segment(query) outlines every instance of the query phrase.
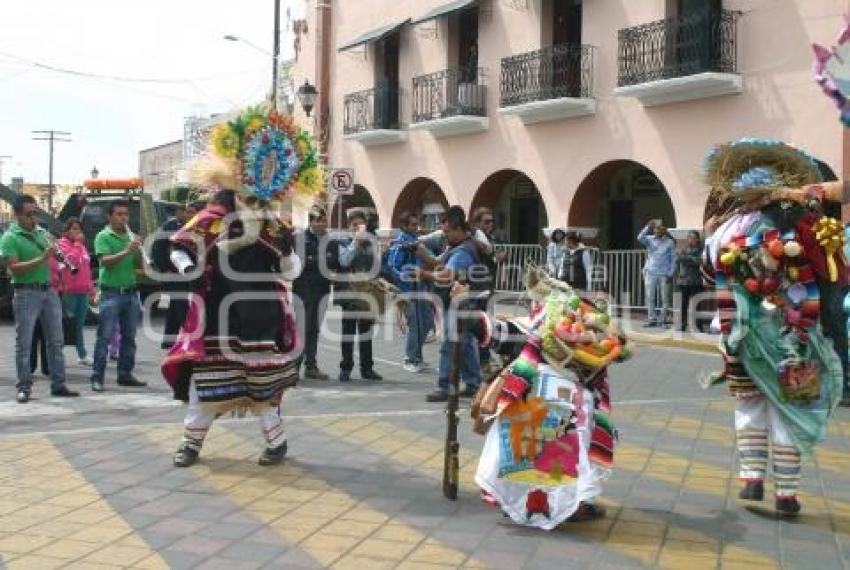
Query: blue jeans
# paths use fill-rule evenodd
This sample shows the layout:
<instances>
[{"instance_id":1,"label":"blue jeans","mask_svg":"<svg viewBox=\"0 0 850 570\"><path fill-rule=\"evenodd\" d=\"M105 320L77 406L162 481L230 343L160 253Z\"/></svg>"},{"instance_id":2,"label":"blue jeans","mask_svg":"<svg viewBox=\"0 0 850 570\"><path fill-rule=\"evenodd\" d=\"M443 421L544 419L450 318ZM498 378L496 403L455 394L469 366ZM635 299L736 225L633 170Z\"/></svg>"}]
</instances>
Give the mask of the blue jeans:
<instances>
[{"instance_id":1,"label":"blue jeans","mask_svg":"<svg viewBox=\"0 0 850 570\"><path fill-rule=\"evenodd\" d=\"M83 332L85 321L88 311L88 295L84 293L80 294L69 294L67 293L63 295L63 300L66 312L74 317L74 324L76 335L76 349L79 360L85 358L87 354L85 347Z\"/></svg>"},{"instance_id":2,"label":"blue jeans","mask_svg":"<svg viewBox=\"0 0 850 570\"><path fill-rule=\"evenodd\" d=\"M103 382L107 359L108 346L116 326L120 327L121 337L118 365L118 379L130 375L135 365L136 341L135 343L136 330L141 311L140 300L136 292L122 294L114 291L103 291L99 306L100 314L100 320L97 331L97 338L94 351L94 359L91 381Z\"/></svg>"},{"instance_id":3,"label":"blue jeans","mask_svg":"<svg viewBox=\"0 0 850 570\"><path fill-rule=\"evenodd\" d=\"M481 382L482 376L479 358L479 349L477 341L471 332L465 332L461 334L460 377L469 389L477 389ZM449 388L449 378L452 365L453 339L456 335L451 333L450 328L454 326L455 317L448 312L444 324L443 339L439 352L439 365L438 390L447 392Z\"/></svg>"},{"instance_id":4,"label":"blue jeans","mask_svg":"<svg viewBox=\"0 0 850 570\"><path fill-rule=\"evenodd\" d=\"M647 314L649 322L663 324L666 320L669 309L670 280L667 276L646 274L644 278L647 303Z\"/></svg>"},{"instance_id":5,"label":"blue jeans","mask_svg":"<svg viewBox=\"0 0 850 570\"><path fill-rule=\"evenodd\" d=\"M429 302L425 299L411 299L406 310L405 315L408 326L408 330L405 347L405 363L412 364L421 364L423 361L422 348L425 340L429 332L434 326L434 318L432 308Z\"/></svg>"},{"instance_id":6,"label":"blue jeans","mask_svg":"<svg viewBox=\"0 0 850 570\"><path fill-rule=\"evenodd\" d=\"M16 332L15 347L15 357L17 377L16 387L18 391L30 392L32 385L32 376L30 368L30 357L33 336L36 320L40 320L47 341L51 386L55 390L65 385L65 371L63 351L64 341L62 325L62 307L58 294L52 290L16 289L12 300Z\"/></svg>"}]
</instances>

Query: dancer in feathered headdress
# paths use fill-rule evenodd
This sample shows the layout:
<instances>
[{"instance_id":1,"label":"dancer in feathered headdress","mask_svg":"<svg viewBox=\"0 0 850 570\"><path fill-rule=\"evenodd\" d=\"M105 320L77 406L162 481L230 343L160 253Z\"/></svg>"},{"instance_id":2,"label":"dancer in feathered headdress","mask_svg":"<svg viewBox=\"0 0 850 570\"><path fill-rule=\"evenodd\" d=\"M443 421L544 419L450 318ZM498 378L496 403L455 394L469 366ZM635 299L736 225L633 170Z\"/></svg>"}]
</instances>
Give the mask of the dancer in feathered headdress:
<instances>
[{"instance_id":1,"label":"dancer in feathered headdress","mask_svg":"<svg viewBox=\"0 0 850 570\"><path fill-rule=\"evenodd\" d=\"M762 501L770 447L772 451L776 511L790 517L801 510L797 497L802 457L809 457L815 445L825 437L827 424L842 394L842 369L835 350L818 325L821 319L841 319L830 307L821 308L821 290L834 284L846 283L846 266L842 255L843 229L840 222L822 215L821 202L837 197L835 184L821 184L817 162L807 153L776 140L743 139L713 148L706 160L706 175L717 204L726 204L715 221L718 226L708 243L708 260L715 273L721 333L720 349L726 366L722 378L736 400L735 421L742 487L740 499Z\"/></svg>"},{"instance_id":2,"label":"dancer in feathered headdress","mask_svg":"<svg viewBox=\"0 0 850 570\"><path fill-rule=\"evenodd\" d=\"M272 204L287 199L309 200L321 191L322 174L312 138L288 117L253 107L212 129L209 152L193 167L194 182L214 194L208 206L172 237L172 261L181 274L194 274L193 289L189 313L176 342L163 362L163 374L175 391L175 397L188 402L183 441L173 459L176 466L185 467L194 463L213 420L221 413L251 411L259 416L268 447L259 458L261 466L281 462L287 449L280 413L282 393L297 382L296 326L283 281L291 281L300 273L301 262L293 250L292 230L288 222L279 218Z\"/></svg>"}]
</instances>

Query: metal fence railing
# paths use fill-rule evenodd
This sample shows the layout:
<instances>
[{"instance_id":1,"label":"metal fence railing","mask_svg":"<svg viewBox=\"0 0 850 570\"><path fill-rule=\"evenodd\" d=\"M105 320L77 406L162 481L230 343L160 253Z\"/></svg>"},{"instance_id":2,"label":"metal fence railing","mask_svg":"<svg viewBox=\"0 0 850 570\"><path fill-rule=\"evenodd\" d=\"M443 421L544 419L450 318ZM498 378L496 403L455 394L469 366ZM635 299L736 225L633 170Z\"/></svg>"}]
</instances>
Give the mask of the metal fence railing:
<instances>
[{"instance_id":1,"label":"metal fence railing","mask_svg":"<svg viewBox=\"0 0 850 570\"><path fill-rule=\"evenodd\" d=\"M646 259L646 250L601 251L591 248L592 268L590 275L591 290L595 292L603 292L609 294L613 305L622 308L644 307L645 303L645 295L642 269ZM525 289L524 278L527 267L531 263L545 267L546 259L546 251L542 246L536 245L505 244L496 246L497 250L505 251L509 254L499 267L496 278L496 290L502 292L519 292Z\"/></svg>"}]
</instances>

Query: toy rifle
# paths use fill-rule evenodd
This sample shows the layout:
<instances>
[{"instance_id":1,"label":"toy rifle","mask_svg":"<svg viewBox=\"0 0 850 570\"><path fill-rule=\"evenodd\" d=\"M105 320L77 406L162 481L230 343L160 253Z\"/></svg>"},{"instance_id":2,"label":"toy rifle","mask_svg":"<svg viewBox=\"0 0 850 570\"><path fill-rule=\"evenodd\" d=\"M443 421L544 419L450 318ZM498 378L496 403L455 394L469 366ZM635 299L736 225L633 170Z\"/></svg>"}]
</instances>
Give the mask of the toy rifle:
<instances>
[{"instance_id":1,"label":"toy rifle","mask_svg":"<svg viewBox=\"0 0 850 570\"><path fill-rule=\"evenodd\" d=\"M458 422L460 373L461 359L461 327L455 324L457 337L452 346L452 366L449 377L449 387L446 414L447 430L444 456L443 495L450 500L456 500L458 496L459 478L459 459Z\"/></svg>"},{"instance_id":2,"label":"toy rifle","mask_svg":"<svg viewBox=\"0 0 850 570\"><path fill-rule=\"evenodd\" d=\"M449 387L446 411L447 430L444 455L443 493L445 497L451 500L456 500L458 496L459 478L459 455L460 447L458 439L459 407L459 392L462 342L467 320L456 314L450 326L455 326L455 340L452 346L451 370L449 376ZM485 299L489 296L489 291L477 291L471 294L467 292L462 294L473 301ZM458 282L465 285L465 278L461 277Z\"/></svg>"}]
</instances>

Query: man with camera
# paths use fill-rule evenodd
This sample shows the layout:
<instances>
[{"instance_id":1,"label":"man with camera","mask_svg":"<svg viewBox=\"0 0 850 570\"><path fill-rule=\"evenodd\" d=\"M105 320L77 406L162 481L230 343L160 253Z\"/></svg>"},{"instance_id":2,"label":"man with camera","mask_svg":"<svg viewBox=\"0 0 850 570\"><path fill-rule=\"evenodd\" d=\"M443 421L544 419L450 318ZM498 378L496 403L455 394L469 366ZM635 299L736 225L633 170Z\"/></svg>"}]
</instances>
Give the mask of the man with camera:
<instances>
[{"instance_id":1,"label":"man with camera","mask_svg":"<svg viewBox=\"0 0 850 570\"><path fill-rule=\"evenodd\" d=\"M359 211L349 215L349 231L353 234L352 238L338 241L338 265L336 269L340 276L334 286L335 293L340 295L335 301L343 310L341 344L342 360L340 364L339 381L345 383L351 381L351 373L354 367L354 339L358 340L360 364L360 377L364 380L378 381L384 378L374 370L372 339L375 320L370 314L373 306L368 299L353 298L358 296L367 295L365 287L354 286L351 281L366 279L379 262L375 238L376 222L368 223L365 215Z\"/></svg>"},{"instance_id":2,"label":"man with camera","mask_svg":"<svg viewBox=\"0 0 850 570\"><path fill-rule=\"evenodd\" d=\"M47 231L36 224L35 217L37 210L35 199L27 195L18 195L12 208L16 218L0 240L0 255L5 259L14 291L13 304L16 331L15 350L17 403L29 402L32 386L32 374L30 368L30 355L33 333L36 321L41 320L47 338L51 384L51 395L58 397L76 397L78 393L67 388L63 350L62 306L58 294L50 285L49 257L55 255L55 247Z\"/></svg>"}]
</instances>

